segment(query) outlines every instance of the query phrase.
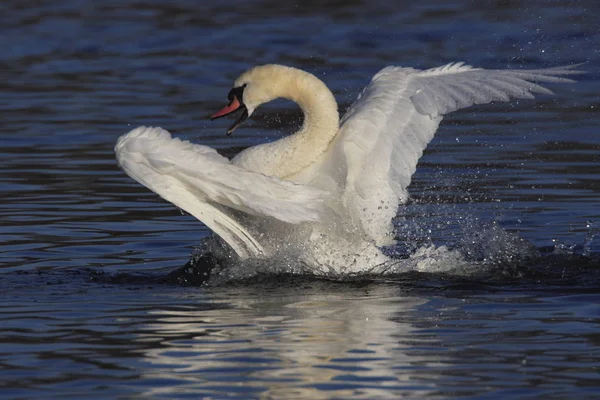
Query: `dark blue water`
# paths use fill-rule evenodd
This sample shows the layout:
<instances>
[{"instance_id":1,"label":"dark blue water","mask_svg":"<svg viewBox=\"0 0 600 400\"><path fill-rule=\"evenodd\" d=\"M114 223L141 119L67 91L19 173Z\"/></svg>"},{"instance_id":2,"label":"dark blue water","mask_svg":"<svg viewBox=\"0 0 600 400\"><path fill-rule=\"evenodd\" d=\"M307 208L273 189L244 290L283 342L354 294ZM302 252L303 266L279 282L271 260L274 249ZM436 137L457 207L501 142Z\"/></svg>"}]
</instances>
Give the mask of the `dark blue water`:
<instances>
[{"instance_id":1,"label":"dark blue water","mask_svg":"<svg viewBox=\"0 0 600 400\"><path fill-rule=\"evenodd\" d=\"M271 1L223 2L11 1L3 1L0 42L0 143L0 396L4 398L474 398L596 398L600 389L600 239L594 237L600 223L600 35L598 2L418 2L411 5L379 1L279 2ZM129 179L116 165L112 147L119 136L139 125L159 125L184 138L215 147L226 154L291 132L300 122L300 112L284 101L261 108L249 123L226 138L227 121L209 122L206 116L222 107L234 78L252 65L275 62L305 69L325 80L345 110L374 73L389 64L426 68L454 61L489 68L537 68L586 62L578 84L551 86L557 96L467 109L447 117L422 159L410 191L414 202L402 209L396 223L406 252L430 244L460 248L474 259L502 260L496 268L476 268L456 274L409 274L335 282L308 277L260 276L223 285L188 287L169 281L166 274L184 265L195 246L209 233L203 225Z\"/></svg>"}]
</instances>

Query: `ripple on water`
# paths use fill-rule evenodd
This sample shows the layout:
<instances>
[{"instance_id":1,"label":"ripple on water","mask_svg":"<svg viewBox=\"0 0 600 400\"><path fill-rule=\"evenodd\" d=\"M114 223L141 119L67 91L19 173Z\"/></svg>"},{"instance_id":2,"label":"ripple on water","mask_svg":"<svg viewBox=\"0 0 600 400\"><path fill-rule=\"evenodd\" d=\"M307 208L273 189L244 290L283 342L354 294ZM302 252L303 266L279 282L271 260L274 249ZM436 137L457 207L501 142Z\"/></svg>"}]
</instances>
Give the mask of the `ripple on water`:
<instances>
[{"instance_id":1,"label":"ripple on water","mask_svg":"<svg viewBox=\"0 0 600 400\"><path fill-rule=\"evenodd\" d=\"M597 397L599 240L590 240L589 257L581 256L592 229L587 221L598 221L600 137L597 133L598 45L597 1L529 5L521 2L420 2L401 8L389 1L287 2L265 0L231 3L209 1L147 2L3 1L1 46L0 205L0 389L6 398L126 398L133 397L296 398L593 398ZM557 96L469 109L448 117L422 158L411 189L412 201L394 221L404 239L399 254L444 245L458 249L472 261L518 259L525 263L465 275L415 272L337 280L310 277L264 274L218 286L188 287L173 282L168 273L180 267L208 230L129 179L115 164L113 147L117 137L139 125L163 126L180 137L211 146L228 155L291 131L301 120L298 112L282 101L257 111L250 124L226 138L223 124L205 118L221 106L235 76L253 64L274 62L292 65L315 73L331 87L344 111L378 68L391 64L425 68L459 60L490 68L537 68L588 61L579 84L552 86ZM530 247L512 235L516 233L533 244L539 256L528 261Z\"/></svg>"}]
</instances>

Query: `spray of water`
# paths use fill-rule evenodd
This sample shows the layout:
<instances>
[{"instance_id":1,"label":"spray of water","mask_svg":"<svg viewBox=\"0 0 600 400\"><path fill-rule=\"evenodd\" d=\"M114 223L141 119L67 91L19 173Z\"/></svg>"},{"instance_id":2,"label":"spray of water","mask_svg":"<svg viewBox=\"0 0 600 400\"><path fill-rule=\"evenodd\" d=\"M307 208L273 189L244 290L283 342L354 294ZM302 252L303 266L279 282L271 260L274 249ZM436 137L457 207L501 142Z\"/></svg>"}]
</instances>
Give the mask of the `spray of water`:
<instances>
[{"instance_id":1,"label":"spray of water","mask_svg":"<svg viewBox=\"0 0 600 400\"><path fill-rule=\"evenodd\" d=\"M395 220L398 244L384 249L391 260L375 267L364 268L364 275L386 276L414 272L420 272L467 277L495 275L519 277L522 272L519 268L547 255L516 233L507 231L496 221L483 219L475 214L464 204L438 204L434 205L416 205L405 207L403 211ZM242 281L262 275L306 275L338 280L355 279L362 274L347 274L333 271L325 266L317 271L302 262L302 244L295 243L283 247L276 256L268 259L238 261L229 248L218 240L211 237L195 250L190 266L196 265L195 276L206 267L197 267L209 258L211 264L210 284L218 284L234 281ZM597 231L592 221L587 222L587 232L583 245L569 245L556 240L552 252L554 256L570 256L576 254L588 257L592 254L592 243ZM336 247L325 240L322 246ZM335 249L330 249L332 259L336 257Z\"/></svg>"}]
</instances>

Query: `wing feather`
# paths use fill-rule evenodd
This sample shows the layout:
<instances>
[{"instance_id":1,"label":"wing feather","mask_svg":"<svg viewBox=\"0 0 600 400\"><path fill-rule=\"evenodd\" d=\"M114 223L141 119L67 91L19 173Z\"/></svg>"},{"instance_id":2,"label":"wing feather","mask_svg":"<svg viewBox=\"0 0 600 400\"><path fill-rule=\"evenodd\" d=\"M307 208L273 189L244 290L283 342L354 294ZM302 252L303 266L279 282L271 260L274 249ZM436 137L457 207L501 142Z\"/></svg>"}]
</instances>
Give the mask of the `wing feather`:
<instances>
[{"instance_id":1,"label":"wing feather","mask_svg":"<svg viewBox=\"0 0 600 400\"><path fill-rule=\"evenodd\" d=\"M574 82L569 76L582 73L575 69L578 65L531 70L484 70L459 62L421 71L410 68L386 67L374 77L342 119L339 138L336 144L343 154L348 170L342 199L354 224L380 245L388 243L392 233L391 219L395 215L398 205L408 198L407 188L423 151L434 135L442 116L450 112L476 104L485 104L494 101L508 101L512 98L534 98L533 93L552 94L550 90L538 83L561 83Z\"/></svg>"},{"instance_id":2,"label":"wing feather","mask_svg":"<svg viewBox=\"0 0 600 400\"><path fill-rule=\"evenodd\" d=\"M411 98L418 112L429 115L442 115L475 104L484 104L494 101L507 101L511 98L534 98L532 93L553 94L550 90L533 82L556 83L562 83L573 82L573 80L563 77L582 73L574 69L579 65L533 70L487 70L476 68L460 63L456 63L423 71L418 71L406 80L406 88L408 92L414 92Z\"/></svg>"},{"instance_id":3,"label":"wing feather","mask_svg":"<svg viewBox=\"0 0 600 400\"><path fill-rule=\"evenodd\" d=\"M260 257L265 254L262 246L236 217L233 209L257 216L273 218L290 223L318 220L323 210L325 193L311 186L296 184L248 171L234 165L211 148L171 138L170 133L160 128L138 127L120 138L115 147L118 163L128 175L162 197L200 220L233 248L240 258Z\"/></svg>"},{"instance_id":4,"label":"wing feather","mask_svg":"<svg viewBox=\"0 0 600 400\"><path fill-rule=\"evenodd\" d=\"M164 190L175 189L162 186L162 182L166 177L176 180L181 185L176 190L185 190L193 194L201 202L211 202L233 208L256 216L271 217L289 223L296 223L319 220L323 206L324 192L308 185L303 185L281 180L245 170L230 163L228 159L220 155L212 148L172 138L169 132L161 128L139 127L119 139L115 148L119 165L133 178L165 198Z\"/></svg>"}]
</instances>

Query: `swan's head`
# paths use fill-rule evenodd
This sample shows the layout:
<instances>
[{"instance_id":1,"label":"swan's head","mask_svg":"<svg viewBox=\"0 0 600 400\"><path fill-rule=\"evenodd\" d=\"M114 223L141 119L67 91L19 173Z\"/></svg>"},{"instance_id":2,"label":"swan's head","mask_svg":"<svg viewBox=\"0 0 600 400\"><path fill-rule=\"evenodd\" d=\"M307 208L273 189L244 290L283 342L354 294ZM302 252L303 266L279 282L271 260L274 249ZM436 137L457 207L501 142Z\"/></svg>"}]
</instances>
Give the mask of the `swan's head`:
<instances>
[{"instance_id":1,"label":"swan's head","mask_svg":"<svg viewBox=\"0 0 600 400\"><path fill-rule=\"evenodd\" d=\"M278 97L285 96L284 92L290 84L290 77L296 70L292 68L279 65L265 65L255 67L242 74L235 82L233 87L228 94L229 104L211 116L211 119L219 118L236 112L240 113L234 124L227 130L227 134L230 134L248 118L249 118L257 107Z\"/></svg>"},{"instance_id":2,"label":"swan's head","mask_svg":"<svg viewBox=\"0 0 600 400\"><path fill-rule=\"evenodd\" d=\"M226 131L228 136L250 116L252 111L249 111L244 100L244 91L247 85L240 85L242 86L237 86L230 90L229 95L228 93L229 104L211 116L211 121L218 118L237 112L235 111L241 110L240 114L233 125Z\"/></svg>"}]
</instances>

